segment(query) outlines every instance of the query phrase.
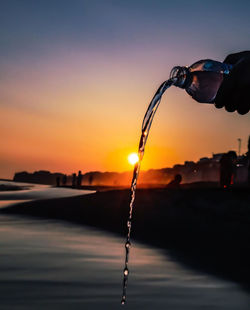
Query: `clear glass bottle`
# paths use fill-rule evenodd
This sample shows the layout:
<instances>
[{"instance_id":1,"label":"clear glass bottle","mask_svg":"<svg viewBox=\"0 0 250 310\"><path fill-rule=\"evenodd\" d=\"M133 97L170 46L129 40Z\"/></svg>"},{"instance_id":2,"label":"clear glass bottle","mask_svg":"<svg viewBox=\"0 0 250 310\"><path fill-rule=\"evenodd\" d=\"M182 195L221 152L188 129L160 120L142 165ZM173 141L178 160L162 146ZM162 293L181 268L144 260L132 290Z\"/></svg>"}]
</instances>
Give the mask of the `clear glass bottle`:
<instances>
[{"instance_id":1,"label":"clear glass bottle","mask_svg":"<svg viewBox=\"0 0 250 310\"><path fill-rule=\"evenodd\" d=\"M175 86L185 89L188 94L194 99L199 102L204 103L213 103L215 99L216 95L225 75L230 73L232 66L227 64L212 60L207 59L196 62L189 67L185 67L177 66L172 69L170 74L170 78Z\"/></svg>"}]
</instances>

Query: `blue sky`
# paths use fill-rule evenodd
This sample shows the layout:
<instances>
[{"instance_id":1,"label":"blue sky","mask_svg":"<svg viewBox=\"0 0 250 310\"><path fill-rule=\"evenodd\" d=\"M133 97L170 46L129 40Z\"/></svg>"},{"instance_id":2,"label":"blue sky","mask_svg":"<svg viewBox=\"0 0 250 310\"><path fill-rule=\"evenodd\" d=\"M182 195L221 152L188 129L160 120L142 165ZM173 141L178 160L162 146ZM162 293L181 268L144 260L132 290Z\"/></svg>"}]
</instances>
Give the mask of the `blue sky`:
<instances>
[{"instance_id":1,"label":"blue sky","mask_svg":"<svg viewBox=\"0 0 250 310\"><path fill-rule=\"evenodd\" d=\"M131 49L141 47L148 47L152 45L161 47L166 46L174 50L177 47L196 47L197 52L206 50L208 55L217 53L219 57L223 57L225 53L245 49L249 47L250 11L250 1L244 1L150 1L112 1L108 0L98 1L81 1L77 0L69 1L62 0L44 1L21 0L1 1L0 20L1 54L6 57L13 55L22 57L36 55L46 52L50 52L51 48L70 44L78 47L101 48L112 50L112 48L119 50L125 48Z\"/></svg>"}]
</instances>

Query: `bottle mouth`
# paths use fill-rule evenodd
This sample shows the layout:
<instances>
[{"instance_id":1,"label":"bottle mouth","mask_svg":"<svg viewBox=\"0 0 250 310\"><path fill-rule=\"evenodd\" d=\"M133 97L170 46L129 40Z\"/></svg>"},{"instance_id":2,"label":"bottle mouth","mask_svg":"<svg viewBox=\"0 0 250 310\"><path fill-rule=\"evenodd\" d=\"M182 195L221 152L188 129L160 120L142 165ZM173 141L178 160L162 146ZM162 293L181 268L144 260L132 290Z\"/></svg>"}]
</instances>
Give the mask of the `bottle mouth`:
<instances>
[{"instance_id":1,"label":"bottle mouth","mask_svg":"<svg viewBox=\"0 0 250 310\"><path fill-rule=\"evenodd\" d=\"M187 78L189 74L189 71L187 67L180 66L176 66L171 70L170 75L170 80L172 80L173 84L174 85L183 88L185 88L187 82Z\"/></svg>"}]
</instances>

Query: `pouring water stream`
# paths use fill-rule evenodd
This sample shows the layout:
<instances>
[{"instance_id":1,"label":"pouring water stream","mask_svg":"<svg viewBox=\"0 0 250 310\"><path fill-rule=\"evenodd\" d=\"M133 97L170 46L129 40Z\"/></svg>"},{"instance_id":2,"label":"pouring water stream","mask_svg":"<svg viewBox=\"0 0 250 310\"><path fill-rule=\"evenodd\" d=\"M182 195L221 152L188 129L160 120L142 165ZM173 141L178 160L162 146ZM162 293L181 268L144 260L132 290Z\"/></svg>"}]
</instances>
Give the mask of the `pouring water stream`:
<instances>
[{"instance_id":1,"label":"pouring water stream","mask_svg":"<svg viewBox=\"0 0 250 310\"><path fill-rule=\"evenodd\" d=\"M125 261L123 273L123 290L121 304L124 305L126 301L129 270L128 266L129 260L129 255L131 244L130 240L131 236L133 209L135 201L135 197L138 177L139 176L140 166L144 155L145 147L151 126L154 116L156 112L161 101L162 96L167 89L175 82L173 78L162 83L156 92L154 96L149 105L144 117L142 124L142 131L139 144L138 152L138 156L139 160L134 167L133 174L130 191L130 196L129 213L127 223L127 235L125 245Z\"/></svg>"}]
</instances>

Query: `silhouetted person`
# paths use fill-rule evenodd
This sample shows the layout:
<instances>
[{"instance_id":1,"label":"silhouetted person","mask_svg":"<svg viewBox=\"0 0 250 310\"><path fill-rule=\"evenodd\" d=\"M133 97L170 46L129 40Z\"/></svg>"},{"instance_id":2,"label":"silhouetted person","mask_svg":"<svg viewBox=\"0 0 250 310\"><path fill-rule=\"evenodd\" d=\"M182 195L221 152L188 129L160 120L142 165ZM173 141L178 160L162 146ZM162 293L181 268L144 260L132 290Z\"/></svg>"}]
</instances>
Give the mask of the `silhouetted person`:
<instances>
[{"instance_id":1,"label":"silhouetted person","mask_svg":"<svg viewBox=\"0 0 250 310\"><path fill-rule=\"evenodd\" d=\"M60 177L58 177L60 176L56 177L56 186L59 187L60 187Z\"/></svg>"},{"instance_id":2,"label":"silhouetted person","mask_svg":"<svg viewBox=\"0 0 250 310\"><path fill-rule=\"evenodd\" d=\"M220 186L224 188L227 188L234 183L233 179L235 174L235 162L237 158L236 152L232 151L228 151L230 152L223 154L223 155L220 161Z\"/></svg>"},{"instance_id":3,"label":"silhouetted person","mask_svg":"<svg viewBox=\"0 0 250 310\"><path fill-rule=\"evenodd\" d=\"M72 178L72 187L75 188L76 186L76 173L73 173Z\"/></svg>"},{"instance_id":4,"label":"silhouetted person","mask_svg":"<svg viewBox=\"0 0 250 310\"><path fill-rule=\"evenodd\" d=\"M78 172L77 181L77 188L81 188L82 179L82 175L81 171Z\"/></svg>"},{"instance_id":5,"label":"silhouetted person","mask_svg":"<svg viewBox=\"0 0 250 310\"><path fill-rule=\"evenodd\" d=\"M218 91L217 95L215 99L215 106L218 108L226 107L225 108L228 112L232 112L236 111L240 114L245 114L249 112L250 108L250 55L250 51L246 51L242 52L228 55L224 61L224 63L234 65L229 75L224 77L222 84Z\"/></svg>"},{"instance_id":6,"label":"silhouetted person","mask_svg":"<svg viewBox=\"0 0 250 310\"><path fill-rule=\"evenodd\" d=\"M67 175L65 175L67 174L63 175L62 182L62 183L64 187L67 183Z\"/></svg>"},{"instance_id":7,"label":"silhouetted person","mask_svg":"<svg viewBox=\"0 0 250 310\"><path fill-rule=\"evenodd\" d=\"M250 137L249 135L248 144L248 150L247 154L248 160L248 185L250 185Z\"/></svg>"},{"instance_id":8,"label":"silhouetted person","mask_svg":"<svg viewBox=\"0 0 250 310\"><path fill-rule=\"evenodd\" d=\"M181 174L176 174L173 180L171 181L167 184L167 188L177 189L180 188L180 184L182 180L182 178Z\"/></svg>"}]
</instances>

